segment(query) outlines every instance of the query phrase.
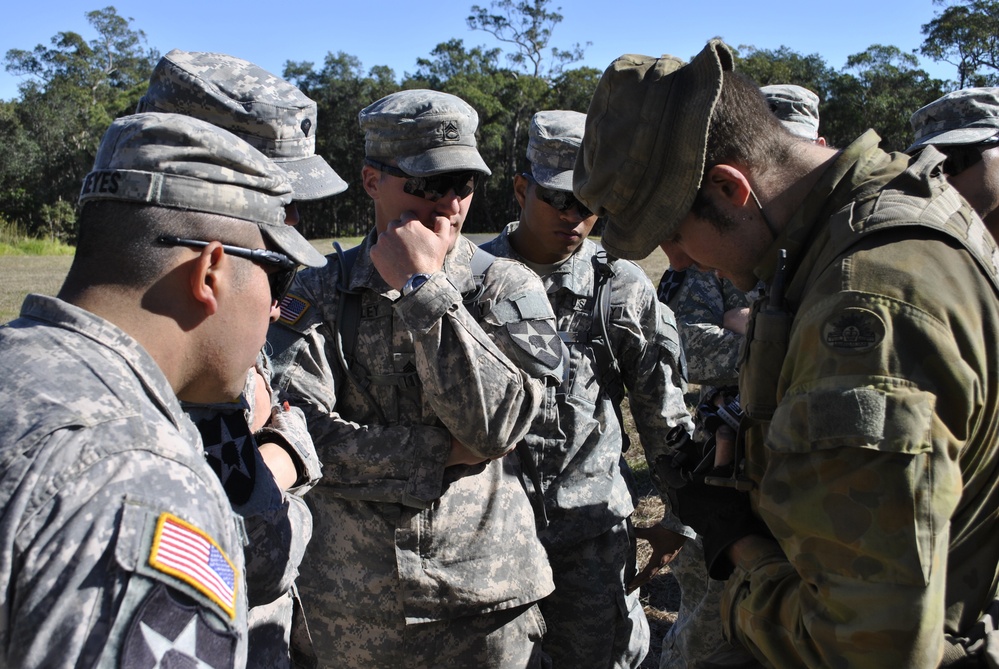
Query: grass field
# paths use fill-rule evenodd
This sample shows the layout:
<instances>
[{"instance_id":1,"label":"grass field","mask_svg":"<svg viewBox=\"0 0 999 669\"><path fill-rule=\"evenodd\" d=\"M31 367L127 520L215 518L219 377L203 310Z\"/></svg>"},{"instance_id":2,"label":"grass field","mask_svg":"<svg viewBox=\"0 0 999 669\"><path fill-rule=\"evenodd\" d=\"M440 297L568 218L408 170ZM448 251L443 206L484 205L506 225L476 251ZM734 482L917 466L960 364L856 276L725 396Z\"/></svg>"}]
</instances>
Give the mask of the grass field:
<instances>
[{"instance_id":1,"label":"grass field","mask_svg":"<svg viewBox=\"0 0 999 669\"><path fill-rule=\"evenodd\" d=\"M28 293L57 294L71 263L71 256L38 256L8 255L0 257L0 324L17 317L21 303ZM667 570L641 589L641 597L652 631L652 642L649 655L641 665L642 669L657 669L660 643L663 635L675 619L679 601L679 588ZM635 525L646 526L656 523L662 516L663 508L652 484L630 413L625 409L626 428L630 433L633 446L625 456L633 470L638 483L641 502L634 516ZM657 250L650 257L638 262L656 285L667 266L665 255ZM312 240L312 245L324 255L333 251L332 239ZM643 567L649 556L648 544L639 541L638 565ZM359 238L339 239L345 249L358 243ZM491 235L469 235L473 242L480 243L489 239Z\"/></svg>"}]
</instances>

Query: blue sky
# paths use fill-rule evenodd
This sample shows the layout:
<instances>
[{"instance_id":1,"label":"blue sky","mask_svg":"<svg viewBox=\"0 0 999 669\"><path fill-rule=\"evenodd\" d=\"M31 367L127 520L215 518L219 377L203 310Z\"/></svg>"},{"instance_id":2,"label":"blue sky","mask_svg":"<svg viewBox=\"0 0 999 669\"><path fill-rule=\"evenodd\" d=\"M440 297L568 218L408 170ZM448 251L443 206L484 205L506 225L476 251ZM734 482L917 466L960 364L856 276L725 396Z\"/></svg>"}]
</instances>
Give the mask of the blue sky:
<instances>
[{"instance_id":1,"label":"blue sky","mask_svg":"<svg viewBox=\"0 0 999 669\"><path fill-rule=\"evenodd\" d=\"M132 28L145 31L148 45L164 53L173 48L231 53L280 74L286 61L311 61L320 66L327 52L341 51L358 57L365 68L388 64L398 75L416 70L416 58L427 56L438 43L457 36L468 46L500 46L488 33L468 30L465 20L473 3L488 6L490 0L435 0L431 2L388 0L295 0L280 2L208 0L119 0L113 3L121 16L133 18ZM877 43L893 45L910 52L922 43L921 27L941 9L930 0L842 0L833 4L783 0L555 0L550 7L560 7L565 20L556 27L550 44L562 48L590 41L583 64L602 70L621 53L672 54L689 60L711 38L718 35L729 43L773 50L783 45L803 54L820 54L831 68L842 69L848 56ZM76 31L89 40L95 37L85 19L85 12L105 7L108 0L32 0L6 2L0 27L0 55L12 48L31 50L39 43L49 46L51 37L61 31ZM16 98L19 78L0 70L0 100ZM920 65L936 78L955 79L955 67L922 59Z\"/></svg>"}]
</instances>

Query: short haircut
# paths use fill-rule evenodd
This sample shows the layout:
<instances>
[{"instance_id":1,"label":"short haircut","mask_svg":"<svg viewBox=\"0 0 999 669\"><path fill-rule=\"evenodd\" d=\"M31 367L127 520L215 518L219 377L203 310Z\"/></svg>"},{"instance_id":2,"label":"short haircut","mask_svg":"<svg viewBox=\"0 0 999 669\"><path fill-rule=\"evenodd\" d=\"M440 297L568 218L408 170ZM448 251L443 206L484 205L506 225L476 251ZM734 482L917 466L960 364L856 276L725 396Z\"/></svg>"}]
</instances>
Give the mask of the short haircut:
<instances>
[{"instance_id":1,"label":"short haircut","mask_svg":"<svg viewBox=\"0 0 999 669\"><path fill-rule=\"evenodd\" d=\"M765 98L754 81L739 72L724 72L720 97L713 112L709 127L706 150L705 171L716 165L735 163L762 171L786 164L791 156L791 149L797 141L770 110Z\"/></svg>"},{"instance_id":2,"label":"short haircut","mask_svg":"<svg viewBox=\"0 0 999 669\"><path fill-rule=\"evenodd\" d=\"M79 284L75 288L96 285L115 285L123 288L140 289L150 286L171 266L171 260L180 249L158 245L154 242L160 235L172 235L210 241L216 240L240 246L253 245L255 224L225 216L123 201L104 200L85 203L81 210L77 248L67 283L71 280ZM243 276L243 263L239 263L238 278Z\"/></svg>"}]
</instances>

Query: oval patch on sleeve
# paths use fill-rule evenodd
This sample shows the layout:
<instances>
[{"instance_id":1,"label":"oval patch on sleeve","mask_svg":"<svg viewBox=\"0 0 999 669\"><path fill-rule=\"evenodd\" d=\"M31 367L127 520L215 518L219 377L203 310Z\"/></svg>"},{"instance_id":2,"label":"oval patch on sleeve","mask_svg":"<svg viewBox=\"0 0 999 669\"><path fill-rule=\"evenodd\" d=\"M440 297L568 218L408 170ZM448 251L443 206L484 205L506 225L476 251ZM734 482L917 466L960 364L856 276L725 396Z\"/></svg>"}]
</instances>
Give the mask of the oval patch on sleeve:
<instances>
[{"instance_id":1,"label":"oval patch on sleeve","mask_svg":"<svg viewBox=\"0 0 999 669\"><path fill-rule=\"evenodd\" d=\"M867 309L856 307L850 307L841 310L826 319L822 327L822 341L829 347L844 352L866 352L880 345L885 337L886 327L880 316Z\"/></svg>"}]
</instances>

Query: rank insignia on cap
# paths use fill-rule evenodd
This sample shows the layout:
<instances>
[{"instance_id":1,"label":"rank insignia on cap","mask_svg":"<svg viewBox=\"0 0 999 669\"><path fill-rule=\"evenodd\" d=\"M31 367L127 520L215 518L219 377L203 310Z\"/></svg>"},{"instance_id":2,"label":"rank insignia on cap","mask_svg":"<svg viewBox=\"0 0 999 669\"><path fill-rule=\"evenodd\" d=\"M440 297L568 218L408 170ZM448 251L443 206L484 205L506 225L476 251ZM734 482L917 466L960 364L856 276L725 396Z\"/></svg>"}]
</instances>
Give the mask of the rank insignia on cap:
<instances>
[{"instance_id":1,"label":"rank insignia on cap","mask_svg":"<svg viewBox=\"0 0 999 669\"><path fill-rule=\"evenodd\" d=\"M280 310L280 321L288 325L292 325L296 323L308 309L311 305L307 300L289 293L283 298L279 304Z\"/></svg>"},{"instance_id":2,"label":"rank insignia on cap","mask_svg":"<svg viewBox=\"0 0 999 669\"><path fill-rule=\"evenodd\" d=\"M460 141L460 133L457 124L453 121L445 121L442 126L442 136L445 141Z\"/></svg>"},{"instance_id":3,"label":"rank insignia on cap","mask_svg":"<svg viewBox=\"0 0 999 669\"><path fill-rule=\"evenodd\" d=\"M828 318L822 328L822 340L829 347L849 352L865 352L878 346L885 337L885 324L879 316L870 310L861 308L845 308Z\"/></svg>"},{"instance_id":4,"label":"rank insignia on cap","mask_svg":"<svg viewBox=\"0 0 999 669\"><path fill-rule=\"evenodd\" d=\"M236 589L237 574L233 565L224 552L213 539L201 530L169 513L162 513L158 520L149 560L149 565L186 583L220 606L231 618L235 619Z\"/></svg>"}]
</instances>

